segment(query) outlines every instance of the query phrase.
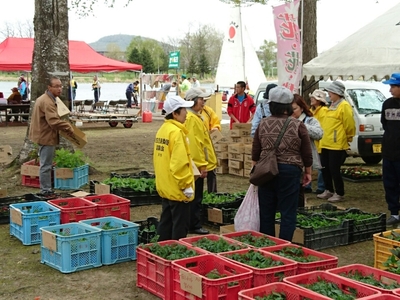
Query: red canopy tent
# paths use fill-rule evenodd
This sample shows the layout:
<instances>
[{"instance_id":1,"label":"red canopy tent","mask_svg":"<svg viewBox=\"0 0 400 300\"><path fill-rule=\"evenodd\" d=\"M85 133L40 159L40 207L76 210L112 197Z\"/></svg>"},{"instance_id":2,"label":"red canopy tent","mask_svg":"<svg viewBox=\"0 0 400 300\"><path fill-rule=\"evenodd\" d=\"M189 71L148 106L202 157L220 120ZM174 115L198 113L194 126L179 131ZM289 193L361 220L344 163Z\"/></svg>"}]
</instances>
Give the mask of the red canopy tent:
<instances>
[{"instance_id":1,"label":"red canopy tent","mask_svg":"<svg viewBox=\"0 0 400 300\"><path fill-rule=\"evenodd\" d=\"M81 73L96 72L131 71L142 71L142 66L141 65L124 62L108 58L98 53L87 44L81 41L69 41L69 49L70 71ZM31 71L34 42L33 38L19 38L9 37L0 44L0 70L5 71Z\"/></svg>"}]
</instances>

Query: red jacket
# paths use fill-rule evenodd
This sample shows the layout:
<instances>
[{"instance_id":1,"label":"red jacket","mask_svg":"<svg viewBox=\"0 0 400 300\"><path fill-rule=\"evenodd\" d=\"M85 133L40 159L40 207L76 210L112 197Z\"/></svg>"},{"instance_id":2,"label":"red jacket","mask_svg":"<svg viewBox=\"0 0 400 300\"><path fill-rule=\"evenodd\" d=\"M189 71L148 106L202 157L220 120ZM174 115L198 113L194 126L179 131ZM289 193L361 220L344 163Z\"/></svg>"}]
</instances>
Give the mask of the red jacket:
<instances>
[{"instance_id":1,"label":"red jacket","mask_svg":"<svg viewBox=\"0 0 400 300\"><path fill-rule=\"evenodd\" d=\"M251 114L255 114L256 106L253 99L250 95L246 94L245 93L245 98L241 104L237 98L237 94L233 94L230 98L228 102L227 112L229 116L230 115L233 114L239 121L241 123L246 123L250 120ZM230 129L232 129L233 120L231 117L230 125Z\"/></svg>"}]
</instances>

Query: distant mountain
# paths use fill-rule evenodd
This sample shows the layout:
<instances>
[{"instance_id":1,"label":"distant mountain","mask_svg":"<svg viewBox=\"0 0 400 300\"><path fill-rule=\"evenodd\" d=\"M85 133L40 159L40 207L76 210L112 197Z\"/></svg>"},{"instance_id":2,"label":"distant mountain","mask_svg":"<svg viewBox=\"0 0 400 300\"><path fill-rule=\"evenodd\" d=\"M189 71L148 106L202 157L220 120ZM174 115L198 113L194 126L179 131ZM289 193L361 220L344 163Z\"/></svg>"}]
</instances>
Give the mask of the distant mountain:
<instances>
[{"instance_id":1,"label":"distant mountain","mask_svg":"<svg viewBox=\"0 0 400 300\"><path fill-rule=\"evenodd\" d=\"M117 35L113 35L107 36L101 38L97 41L89 44L96 52L103 53L107 52L107 48L108 44L116 44L120 48L122 52L125 52L127 47L128 47L131 42L133 38L138 37L134 35L118 34ZM142 37L145 40L150 38Z\"/></svg>"}]
</instances>

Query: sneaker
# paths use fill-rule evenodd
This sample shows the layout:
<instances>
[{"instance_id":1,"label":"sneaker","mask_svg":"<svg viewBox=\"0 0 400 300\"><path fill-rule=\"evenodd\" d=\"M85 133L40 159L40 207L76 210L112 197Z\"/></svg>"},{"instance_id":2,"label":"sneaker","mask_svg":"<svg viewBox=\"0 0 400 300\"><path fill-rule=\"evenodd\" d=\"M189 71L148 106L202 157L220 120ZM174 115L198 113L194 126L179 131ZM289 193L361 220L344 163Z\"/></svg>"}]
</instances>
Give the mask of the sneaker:
<instances>
[{"instance_id":1,"label":"sneaker","mask_svg":"<svg viewBox=\"0 0 400 300\"><path fill-rule=\"evenodd\" d=\"M396 224L400 223L400 218L396 218L395 216L391 215L389 219L386 221L386 225L389 226L398 225Z\"/></svg>"},{"instance_id":2,"label":"sneaker","mask_svg":"<svg viewBox=\"0 0 400 300\"><path fill-rule=\"evenodd\" d=\"M324 193L324 190L321 190L317 189L314 193L318 195Z\"/></svg>"},{"instance_id":3,"label":"sneaker","mask_svg":"<svg viewBox=\"0 0 400 300\"><path fill-rule=\"evenodd\" d=\"M341 196L335 193L334 193L332 197L328 198L328 200L326 201L331 202L337 202L344 201L344 196Z\"/></svg>"},{"instance_id":4,"label":"sneaker","mask_svg":"<svg viewBox=\"0 0 400 300\"><path fill-rule=\"evenodd\" d=\"M333 195L333 193L328 190L326 190L322 193L317 195L317 198L322 199L328 199L332 197Z\"/></svg>"}]
</instances>

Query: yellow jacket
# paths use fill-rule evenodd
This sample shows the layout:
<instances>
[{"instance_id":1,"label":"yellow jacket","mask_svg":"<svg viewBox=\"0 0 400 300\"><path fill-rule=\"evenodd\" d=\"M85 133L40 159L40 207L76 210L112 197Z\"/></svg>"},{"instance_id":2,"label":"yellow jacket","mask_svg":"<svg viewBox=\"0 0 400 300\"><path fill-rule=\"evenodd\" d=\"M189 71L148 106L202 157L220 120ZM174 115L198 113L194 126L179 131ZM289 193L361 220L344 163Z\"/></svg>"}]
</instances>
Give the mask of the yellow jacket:
<instances>
[{"instance_id":1,"label":"yellow jacket","mask_svg":"<svg viewBox=\"0 0 400 300\"><path fill-rule=\"evenodd\" d=\"M314 118L316 118L319 122L321 126L325 133L325 130L323 126L323 122L326 115L327 110L328 112L328 107L326 106L318 106L316 109L312 108L310 109L313 114ZM321 153L320 142L320 140L314 140L318 153Z\"/></svg>"},{"instance_id":2,"label":"yellow jacket","mask_svg":"<svg viewBox=\"0 0 400 300\"><path fill-rule=\"evenodd\" d=\"M341 99L337 105L329 107L327 111L324 119L322 123L322 127L324 131L323 137L320 141L320 147L331 150L345 150L349 149L349 144L352 140L355 134L355 122L353 116L353 112L351 107L349 103L345 100Z\"/></svg>"},{"instance_id":3,"label":"yellow jacket","mask_svg":"<svg viewBox=\"0 0 400 300\"><path fill-rule=\"evenodd\" d=\"M194 112L189 109L186 118L185 126L189 132L188 134L190 147L190 152L194 162L196 166L200 171L206 169L207 171L214 170L217 166L217 161L216 156L212 142L208 130L204 124L201 115Z\"/></svg>"},{"instance_id":4,"label":"yellow jacket","mask_svg":"<svg viewBox=\"0 0 400 300\"><path fill-rule=\"evenodd\" d=\"M219 131L221 131L221 127L220 120L214 111L211 107L205 105L202 110L201 113L202 118L203 116L203 121L207 129L210 131L214 128L218 128Z\"/></svg>"},{"instance_id":5,"label":"yellow jacket","mask_svg":"<svg viewBox=\"0 0 400 300\"><path fill-rule=\"evenodd\" d=\"M194 188L194 176L191 161L190 151L187 136L188 132L183 124L174 120L166 120L157 132L154 145L153 158L153 162L156 179L156 188L159 195L163 198L176 201L191 201L195 197L188 198L183 194L183 190L190 187Z\"/></svg>"}]
</instances>

